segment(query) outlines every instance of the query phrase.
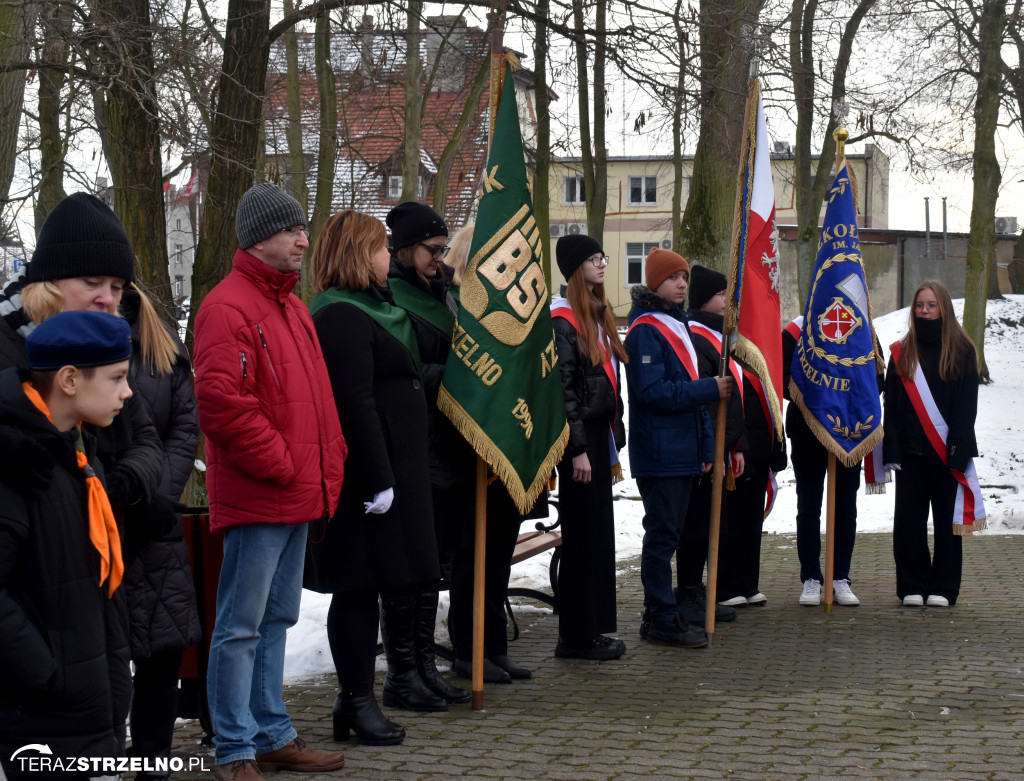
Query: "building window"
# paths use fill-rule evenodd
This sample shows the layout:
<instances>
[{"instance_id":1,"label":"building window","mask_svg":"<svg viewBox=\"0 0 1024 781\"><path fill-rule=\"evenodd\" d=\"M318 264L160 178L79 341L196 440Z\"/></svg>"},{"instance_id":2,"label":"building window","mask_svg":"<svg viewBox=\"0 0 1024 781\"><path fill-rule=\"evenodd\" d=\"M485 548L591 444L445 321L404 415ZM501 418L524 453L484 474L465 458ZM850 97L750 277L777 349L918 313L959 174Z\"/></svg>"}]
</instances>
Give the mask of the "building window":
<instances>
[{"instance_id":1,"label":"building window","mask_svg":"<svg viewBox=\"0 0 1024 781\"><path fill-rule=\"evenodd\" d=\"M656 242L635 242L637 243L627 242L626 247L626 285L633 285L643 283L644 266L645 260L650 251L660 245Z\"/></svg>"},{"instance_id":2,"label":"building window","mask_svg":"<svg viewBox=\"0 0 1024 781\"><path fill-rule=\"evenodd\" d=\"M175 229L177 230L181 230L181 219L179 218L177 219L176 220Z\"/></svg>"},{"instance_id":3,"label":"building window","mask_svg":"<svg viewBox=\"0 0 1024 781\"><path fill-rule=\"evenodd\" d=\"M652 205L657 203L657 176L631 176L629 179L629 203L635 205Z\"/></svg>"},{"instance_id":4,"label":"building window","mask_svg":"<svg viewBox=\"0 0 1024 781\"><path fill-rule=\"evenodd\" d=\"M401 199L401 176L389 176L387 179L387 201L397 201Z\"/></svg>"},{"instance_id":5,"label":"building window","mask_svg":"<svg viewBox=\"0 0 1024 781\"><path fill-rule=\"evenodd\" d=\"M174 246L174 263L179 266L183 260L183 245L177 242Z\"/></svg>"},{"instance_id":6,"label":"building window","mask_svg":"<svg viewBox=\"0 0 1024 781\"><path fill-rule=\"evenodd\" d=\"M585 184L583 176L567 176L564 180L564 184L563 195L565 204L584 204L586 200Z\"/></svg>"},{"instance_id":7,"label":"building window","mask_svg":"<svg viewBox=\"0 0 1024 781\"><path fill-rule=\"evenodd\" d=\"M391 175L387 177L387 200L397 201L401 200L403 189L403 175ZM417 199L422 199L426 197L427 183L422 175L418 177L417 192Z\"/></svg>"},{"instance_id":8,"label":"building window","mask_svg":"<svg viewBox=\"0 0 1024 781\"><path fill-rule=\"evenodd\" d=\"M183 294L184 281L184 277L180 275L176 275L174 279L174 294L176 299L180 300Z\"/></svg>"}]
</instances>

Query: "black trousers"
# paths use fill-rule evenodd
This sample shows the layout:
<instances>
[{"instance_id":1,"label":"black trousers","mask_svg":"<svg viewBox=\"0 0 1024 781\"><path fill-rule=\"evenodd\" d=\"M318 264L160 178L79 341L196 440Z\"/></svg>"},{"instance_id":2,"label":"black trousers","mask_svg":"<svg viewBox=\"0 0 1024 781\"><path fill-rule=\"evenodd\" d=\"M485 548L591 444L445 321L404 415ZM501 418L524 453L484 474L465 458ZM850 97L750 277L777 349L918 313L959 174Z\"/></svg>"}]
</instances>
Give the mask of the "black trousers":
<instances>
[{"instance_id":1,"label":"black trousers","mask_svg":"<svg viewBox=\"0 0 1024 781\"><path fill-rule=\"evenodd\" d=\"M744 474L737 482L736 491L729 492L728 513L728 523L721 537L718 585L718 600L726 600L737 596L750 597L759 592L760 551L769 466L766 461L746 460Z\"/></svg>"},{"instance_id":2,"label":"black trousers","mask_svg":"<svg viewBox=\"0 0 1024 781\"><path fill-rule=\"evenodd\" d=\"M484 614L484 649L486 657L507 655L505 600L511 566L511 559L519 533L522 517L505 488L496 479L487 490L487 529L485 543ZM448 628L456 658L468 662L472 660L475 529L470 527L468 535L454 552L452 560Z\"/></svg>"},{"instance_id":3,"label":"black trousers","mask_svg":"<svg viewBox=\"0 0 1024 781\"><path fill-rule=\"evenodd\" d=\"M327 617L327 632L330 649L339 681L340 690L347 694L369 694L373 689L378 630L380 616L377 590L361 590L333 594Z\"/></svg>"},{"instance_id":4,"label":"black trousers","mask_svg":"<svg viewBox=\"0 0 1024 781\"><path fill-rule=\"evenodd\" d=\"M827 478L828 452L809 431L805 430L792 438L791 461L796 479L797 505L797 541L801 583L812 578L824 583L820 560L821 550L821 519L824 492ZM837 461L836 480L834 580L848 580L856 536L857 506L857 493L860 486L861 465L846 467Z\"/></svg>"},{"instance_id":5,"label":"black trousers","mask_svg":"<svg viewBox=\"0 0 1024 781\"><path fill-rule=\"evenodd\" d=\"M574 481L572 459L567 456L558 464L559 487L559 514L562 532L562 551L558 577L559 595L559 634L562 639L573 644L585 644L601 634L613 634L617 631L615 539L610 450L610 428L607 420L584 421L588 445L587 451L592 471L591 483L584 484Z\"/></svg>"},{"instance_id":6,"label":"black trousers","mask_svg":"<svg viewBox=\"0 0 1024 781\"><path fill-rule=\"evenodd\" d=\"M952 517L958 484L947 467L935 458L904 455L895 479L896 490L893 543L897 580L897 594L901 599L910 594L943 596L953 605L959 594L962 570L962 537L953 534ZM934 556L930 555L927 536L929 508L932 516L934 531Z\"/></svg>"}]
</instances>

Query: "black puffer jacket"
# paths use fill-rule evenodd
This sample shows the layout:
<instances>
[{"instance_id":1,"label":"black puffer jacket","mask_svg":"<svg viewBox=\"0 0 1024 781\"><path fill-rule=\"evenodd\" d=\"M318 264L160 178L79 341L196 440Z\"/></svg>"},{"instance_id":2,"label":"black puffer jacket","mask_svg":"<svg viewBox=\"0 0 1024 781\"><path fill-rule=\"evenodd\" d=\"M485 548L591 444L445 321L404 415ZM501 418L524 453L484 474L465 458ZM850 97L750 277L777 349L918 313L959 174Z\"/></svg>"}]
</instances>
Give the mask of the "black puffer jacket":
<instances>
[{"instance_id":1,"label":"black puffer jacket","mask_svg":"<svg viewBox=\"0 0 1024 781\"><path fill-rule=\"evenodd\" d=\"M0 483L0 756L6 762L13 749L29 743L48 743L55 756L118 756L124 752L117 735L127 716L131 686L125 589L119 588L111 599L99 584L100 558L90 541L86 508L87 487L75 453L76 432L59 433L23 394L17 369L0 371L0 446L9 447L16 437L28 436L47 449L57 463L45 496L28 502L12 488ZM91 437L85 432L86 453L93 450ZM103 474L94 456L89 461Z\"/></svg>"},{"instance_id":2,"label":"black puffer jacket","mask_svg":"<svg viewBox=\"0 0 1024 781\"><path fill-rule=\"evenodd\" d=\"M452 334L443 332L415 312L407 308L417 340L422 366L421 371L428 404L428 443L430 463L431 482L436 488L446 489L474 478L475 462L474 452L452 423L437 407L438 395L451 346ZM442 265L435 277L427 282L420 277L413 266L393 256L388 278L403 280L426 293L454 316L458 313L458 304L451 293L452 268Z\"/></svg>"},{"instance_id":3,"label":"black puffer jacket","mask_svg":"<svg viewBox=\"0 0 1024 781\"><path fill-rule=\"evenodd\" d=\"M624 407L621 396L621 374L617 376L617 389L613 387L602 365L593 365L588 355L580 349L577 330L568 321L560 317L553 317L552 321L564 394L566 416L569 428L569 441L564 455L571 458L586 452L588 443L583 422L597 419L615 423L616 450L625 446L626 436L623 420Z\"/></svg>"},{"instance_id":4,"label":"black puffer jacket","mask_svg":"<svg viewBox=\"0 0 1024 781\"><path fill-rule=\"evenodd\" d=\"M139 507L132 515L129 532L133 538L134 555L127 565L125 580L130 616L132 659L145 659L162 652L182 649L199 640L201 635L196 599L181 518L177 517L172 528L155 538L151 531L150 510ZM199 434L198 416L193 388L191 362L184 346L173 332L168 328L178 345L178 357L170 375L158 374L137 358L130 363L130 374L138 395L144 402L163 444L164 471L157 493L165 501L178 501L194 466ZM127 290L120 309L133 328L133 345L138 349L137 330L138 296Z\"/></svg>"},{"instance_id":5,"label":"black puffer jacket","mask_svg":"<svg viewBox=\"0 0 1024 781\"><path fill-rule=\"evenodd\" d=\"M744 453L744 457L748 457L750 448L746 438L743 404L747 401L745 396L741 402L739 389L735 388L728 400L726 410L725 450L729 453L736 449ZM713 378L718 376L720 365L720 353L699 331L691 326L692 342L698 357L698 370L701 378ZM700 310L689 310L688 315L691 322L699 323L721 334L724 326L724 316ZM713 424L717 418L719 401L708 404L708 412Z\"/></svg>"}]
</instances>

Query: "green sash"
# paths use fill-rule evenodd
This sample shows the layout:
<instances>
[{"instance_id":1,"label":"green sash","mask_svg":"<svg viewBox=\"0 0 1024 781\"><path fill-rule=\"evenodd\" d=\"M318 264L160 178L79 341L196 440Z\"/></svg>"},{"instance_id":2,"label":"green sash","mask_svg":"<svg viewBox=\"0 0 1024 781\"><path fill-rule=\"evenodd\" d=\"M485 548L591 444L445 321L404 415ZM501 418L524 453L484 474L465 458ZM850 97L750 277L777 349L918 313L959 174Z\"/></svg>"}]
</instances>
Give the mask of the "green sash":
<instances>
[{"instance_id":1,"label":"green sash","mask_svg":"<svg viewBox=\"0 0 1024 781\"><path fill-rule=\"evenodd\" d=\"M404 308L376 298L366 291L354 291L347 289L332 288L315 294L310 306L311 313L315 313L323 307L333 303L344 302L357 307L371 318L409 350L418 372L422 373L421 357L411 322Z\"/></svg>"},{"instance_id":2,"label":"green sash","mask_svg":"<svg viewBox=\"0 0 1024 781\"><path fill-rule=\"evenodd\" d=\"M449 309L423 289L412 284L403 279L392 277L388 281L398 306L411 312L432 325L450 338L454 332L455 318Z\"/></svg>"}]
</instances>

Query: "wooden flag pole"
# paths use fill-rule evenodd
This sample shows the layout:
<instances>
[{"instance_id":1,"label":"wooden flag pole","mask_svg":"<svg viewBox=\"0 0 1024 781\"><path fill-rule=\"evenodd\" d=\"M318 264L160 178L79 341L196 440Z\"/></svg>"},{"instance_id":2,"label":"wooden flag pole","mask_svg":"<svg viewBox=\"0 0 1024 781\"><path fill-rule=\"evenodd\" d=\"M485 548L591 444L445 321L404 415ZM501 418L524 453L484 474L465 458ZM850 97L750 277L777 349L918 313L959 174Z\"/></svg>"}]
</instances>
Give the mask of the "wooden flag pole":
<instances>
[{"instance_id":1,"label":"wooden flag pole","mask_svg":"<svg viewBox=\"0 0 1024 781\"><path fill-rule=\"evenodd\" d=\"M833 604L834 560L835 538L836 471L837 470L836 457L834 453L830 452L828 457L827 476L826 531L824 609L826 613L832 612Z\"/></svg>"},{"instance_id":2,"label":"wooden flag pole","mask_svg":"<svg viewBox=\"0 0 1024 781\"><path fill-rule=\"evenodd\" d=\"M725 472L725 438L726 417L728 398L720 398L718 406L715 433L715 442L708 550L708 573L707 594L705 608L705 630L710 645L715 629L715 612L717 596L717 581L721 518L722 495ZM723 335L723 349L725 349L725 339Z\"/></svg>"},{"instance_id":3,"label":"wooden flag pole","mask_svg":"<svg viewBox=\"0 0 1024 781\"><path fill-rule=\"evenodd\" d=\"M473 710L480 710L484 708L483 687L485 602L484 598L487 498L487 466L483 459L478 456L476 474L475 532L474 567L473 635L471 701Z\"/></svg>"}]
</instances>

